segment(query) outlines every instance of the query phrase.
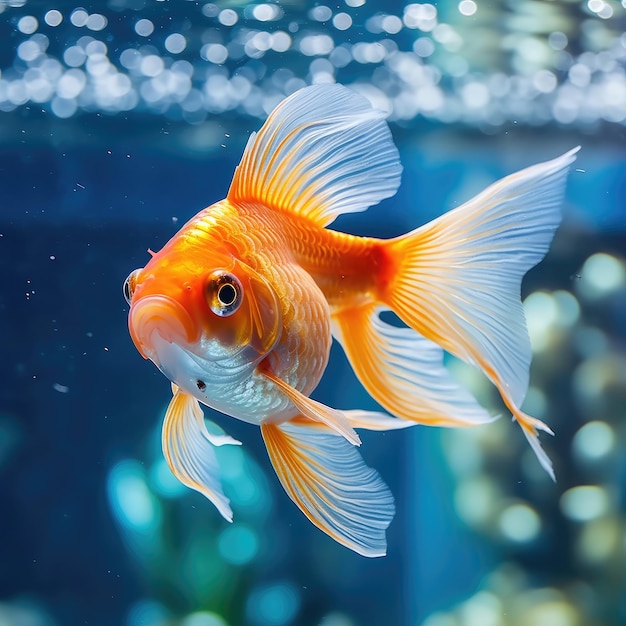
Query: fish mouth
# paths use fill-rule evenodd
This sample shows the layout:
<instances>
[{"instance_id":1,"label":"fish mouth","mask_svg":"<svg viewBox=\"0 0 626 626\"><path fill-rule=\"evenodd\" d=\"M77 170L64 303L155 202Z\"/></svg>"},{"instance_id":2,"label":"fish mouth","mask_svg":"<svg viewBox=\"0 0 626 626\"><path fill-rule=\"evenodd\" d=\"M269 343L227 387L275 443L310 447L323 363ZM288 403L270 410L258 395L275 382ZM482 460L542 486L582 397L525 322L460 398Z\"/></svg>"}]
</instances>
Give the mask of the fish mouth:
<instances>
[{"instance_id":1,"label":"fish mouth","mask_svg":"<svg viewBox=\"0 0 626 626\"><path fill-rule=\"evenodd\" d=\"M249 360L245 346L235 351L222 347L217 340L203 339L201 329L182 305L170 297L162 295L149 295L132 302L129 318L129 329L133 342L143 357L152 361L163 374L187 393L204 403L226 413L229 405L218 400L209 401L215 389L227 384L237 384L249 375L256 363ZM210 357L205 356L205 351Z\"/></svg>"},{"instance_id":2,"label":"fish mouth","mask_svg":"<svg viewBox=\"0 0 626 626\"><path fill-rule=\"evenodd\" d=\"M187 346L197 342L199 335L198 327L184 307L174 299L163 295L151 295L140 299L132 304L129 316L129 329L133 342L143 357L159 364L157 344L160 342L155 340L154 332L158 334L158 338L168 343Z\"/></svg>"}]
</instances>

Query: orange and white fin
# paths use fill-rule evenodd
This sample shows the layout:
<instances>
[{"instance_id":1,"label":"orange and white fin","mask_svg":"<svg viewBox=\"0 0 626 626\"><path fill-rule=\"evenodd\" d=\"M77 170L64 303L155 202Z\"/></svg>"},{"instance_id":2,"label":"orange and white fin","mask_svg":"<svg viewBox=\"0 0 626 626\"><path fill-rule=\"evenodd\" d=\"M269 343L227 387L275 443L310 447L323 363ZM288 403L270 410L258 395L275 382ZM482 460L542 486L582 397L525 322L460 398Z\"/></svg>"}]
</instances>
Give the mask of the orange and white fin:
<instances>
[{"instance_id":1,"label":"orange and white fin","mask_svg":"<svg viewBox=\"0 0 626 626\"><path fill-rule=\"evenodd\" d=\"M526 438L541 465L551 478L556 481L555 475L551 460L545 451L541 446L538 435L538 429L554 436L554 432L543 422L535 418L524 413L516 407L513 407L512 412L517 422L519 423Z\"/></svg>"},{"instance_id":2,"label":"orange and white fin","mask_svg":"<svg viewBox=\"0 0 626 626\"><path fill-rule=\"evenodd\" d=\"M304 395L268 370L262 370L263 375L273 382L294 405L304 418L323 424L343 437L349 442L354 445L360 445L361 441L358 435L350 424L350 422L344 411L329 407Z\"/></svg>"},{"instance_id":3,"label":"orange and white fin","mask_svg":"<svg viewBox=\"0 0 626 626\"><path fill-rule=\"evenodd\" d=\"M537 420L532 420L519 410L528 389L531 349L520 294L521 282L524 275L545 256L561 219L560 210L568 170L578 147L551 161L535 165L500 180L468 202L415 231L386 242L390 267L381 285L381 300L405 322L423 336L435 342L449 352L479 367L497 386L506 404L520 424L546 470L553 475L549 461L539 446L535 430L548 428Z\"/></svg>"},{"instance_id":4,"label":"orange and white fin","mask_svg":"<svg viewBox=\"0 0 626 626\"><path fill-rule=\"evenodd\" d=\"M180 390L176 385L172 385L173 397L166 412L162 432L162 446L164 455L173 474L185 485L201 493L211 501L227 521L232 521L233 515L228 499L223 493L219 477L219 468L213 446L228 445L240 445L240 442L227 435L219 435L207 432L203 412L197 400L192 396Z\"/></svg>"},{"instance_id":5,"label":"orange and white fin","mask_svg":"<svg viewBox=\"0 0 626 626\"><path fill-rule=\"evenodd\" d=\"M364 556L371 557L385 556L386 542L385 531L394 516L395 508L392 494L377 472L365 464L358 451L347 441L333 432L318 426L308 427L300 423L261 423L261 431L272 463L281 483L292 500L313 524L341 544Z\"/></svg>"},{"instance_id":6,"label":"orange and white fin","mask_svg":"<svg viewBox=\"0 0 626 626\"><path fill-rule=\"evenodd\" d=\"M376 431L383 431L403 429L411 427L418 423L396 418L382 412L355 409L345 410L343 409L339 411L345 417L352 428L356 429ZM317 425L321 430L328 430L327 426L321 422L315 422L308 418L302 416L298 416L291 419L289 423L304 425L314 429Z\"/></svg>"},{"instance_id":7,"label":"orange and white fin","mask_svg":"<svg viewBox=\"0 0 626 626\"><path fill-rule=\"evenodd\" d=\"M364 410L355 409L353 410L342 410L342 412L348 420L352 428L376 431L382 431L402 429L416 425L416 423L396 418L381 412L368 411Z\"/></svg>"},{"instance_id":8,"label":"orange and white fin","mask_svg":"<svg viewBox=\"0 0 626 626\"><path fill-rule=\"evenodd\" d=\"M395 193L399 185L402 167L383 112L374 109L365 97L340 85L313 85L298 91L281 102L269 116L259 132L250 136L241 161L235 172L227 198L233 202L259 202L271 208L305 217L324 227L341 214L362 211Z\"/></svg>"},{"instance_id":9,"label":"orange and white fin","mask_svg":"<svg viewBox=\"0 0 626 626\"><path fill-rule=\"evenodd\" d=\"M357 377L372 397L382 406L398 418L394 421L407 427L416 424L444 426L470 426L490 422L496 419L480 406L471 394L453 380L443 363L443 350L411 329L395 327L381 320L379 316L381 308L374 304L370 303L333 313L332 322L333 335L342 346ZM392 427L400 427L391 422L387 423Z\"/></svg>"}]
</instances>

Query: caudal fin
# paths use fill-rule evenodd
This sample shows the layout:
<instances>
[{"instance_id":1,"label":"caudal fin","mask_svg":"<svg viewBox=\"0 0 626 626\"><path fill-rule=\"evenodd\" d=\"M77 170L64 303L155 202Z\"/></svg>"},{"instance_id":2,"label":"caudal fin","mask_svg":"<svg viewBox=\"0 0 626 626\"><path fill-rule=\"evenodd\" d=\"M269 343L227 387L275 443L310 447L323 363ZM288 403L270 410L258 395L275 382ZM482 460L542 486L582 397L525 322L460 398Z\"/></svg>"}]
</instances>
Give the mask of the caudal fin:
<instances>
[{"instance_id":1,"label":"caudal fin","mask_svg":"<svg viewBox=\"0 0 626 626\"><path fill-rule=\"evenodd\" d=\"M420 228L386 243L390 262L386 285L381 286L381 299L407 324L424 337L435 342L447 351L480 368L496 385L505 403L519 423L543 467L554 478L551 462L538 442L537 430L552 431L544 424L519 410L528 389L531 349L520 294L522 277L545 256L561 219L560 210L568 169L579 147L553 160L530 167L500 180L468 202Z\"/></svg>"}]
</instances>

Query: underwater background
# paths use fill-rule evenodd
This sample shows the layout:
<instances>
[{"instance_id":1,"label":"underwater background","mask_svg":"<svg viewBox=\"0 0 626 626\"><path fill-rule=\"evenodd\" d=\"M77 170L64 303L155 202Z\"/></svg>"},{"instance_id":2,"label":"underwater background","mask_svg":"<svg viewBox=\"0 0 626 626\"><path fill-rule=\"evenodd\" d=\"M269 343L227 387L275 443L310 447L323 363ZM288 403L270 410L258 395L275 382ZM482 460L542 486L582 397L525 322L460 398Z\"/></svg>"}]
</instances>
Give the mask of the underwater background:
<instances>
[{"instance_id":1,"label":"underwater background","mask_svg":"<svg viewBox=\"0 0 626 626\"><path fill-rule=\"evenodd\" d=\"M470 0L415 3L375 0L264 3L119 0L84 3L0 0L0 626L619 626L626 622L626 0ZM313 527L291 503L273 473L256 427L214 415L245 446L218 450L226 490L236 517L231 526L204 497L183 487L170 474L160 450L160 425L171 393L168 381L138 354L128 335L122 281L197 211L224 197L247 138L281 99L306 84L337 81L357 90L386 112L405 168L397 195L363 214L342 217L333 228L387 238L418 226L466 200L500 176L582 145L568 181L563 224L545 261L527 275L522 292L533 348L531 386L523 408L551 425L557 436L541 438L556 467L556 485L542 470L492 387L472 369L451 360L450 367L500 420L484 427L456 431L421 427L408 431L363 434L362 456L385 478L396 498L397 516L388 531L388 556L368 560L340 546ZM376 408L355 379L341 351L334 347L329 368L313 396L332 406Z\"/></svg>"}]
</instances>

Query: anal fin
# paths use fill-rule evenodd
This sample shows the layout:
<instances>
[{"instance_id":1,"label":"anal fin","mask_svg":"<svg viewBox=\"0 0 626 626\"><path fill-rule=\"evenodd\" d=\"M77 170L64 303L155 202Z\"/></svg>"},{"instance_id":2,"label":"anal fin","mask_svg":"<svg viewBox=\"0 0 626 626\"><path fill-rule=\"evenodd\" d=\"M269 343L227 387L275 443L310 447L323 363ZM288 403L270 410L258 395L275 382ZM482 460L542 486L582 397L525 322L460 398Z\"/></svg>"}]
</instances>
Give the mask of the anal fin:
<instances>
[{"instance_id":1,"label":"anal fin","mask_svg":"<svg viewBox=\"0 0 626 626\"><path fill-rule=\"evenodd\" d=\"M380 308L374 303L368 303L357 307L342 310L333 314L332 325L333 334L342 346L357 377L374 399L395 416L413 423L442 426L469 426L490 422L496 419L480 406L470 393L455 382L443 363L443 351L434 343L422 337L412 329L395 327L381 320L379 316ZM396 426L391 420L389 427Z\"/></svg>"}]
</instances>

